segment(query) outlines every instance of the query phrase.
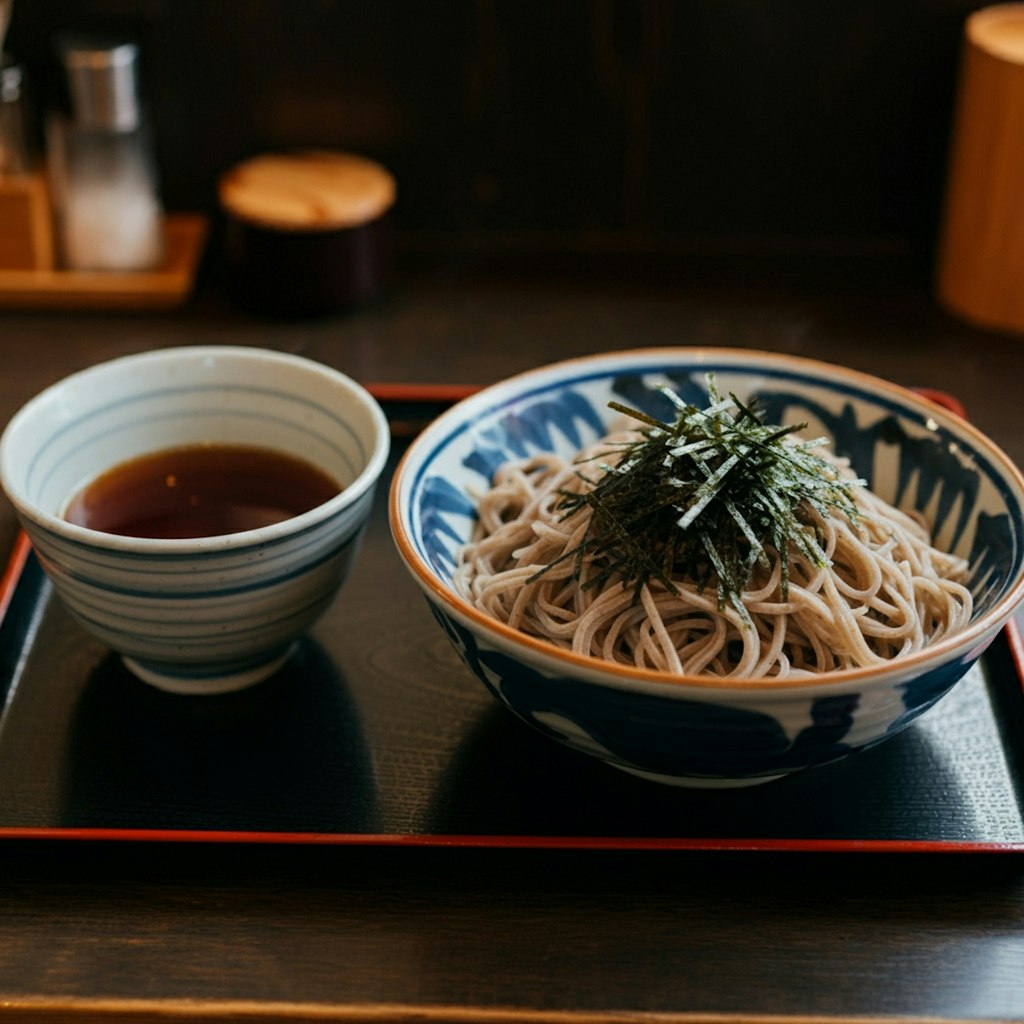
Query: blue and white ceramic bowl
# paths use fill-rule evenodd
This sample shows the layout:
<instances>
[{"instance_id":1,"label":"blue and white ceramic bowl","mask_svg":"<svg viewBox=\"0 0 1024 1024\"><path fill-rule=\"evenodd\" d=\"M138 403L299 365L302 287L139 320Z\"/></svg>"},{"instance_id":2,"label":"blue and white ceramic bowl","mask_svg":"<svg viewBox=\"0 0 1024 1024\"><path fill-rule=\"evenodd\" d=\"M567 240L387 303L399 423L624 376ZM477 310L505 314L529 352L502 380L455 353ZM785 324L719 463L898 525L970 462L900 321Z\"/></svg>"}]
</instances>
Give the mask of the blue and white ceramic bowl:
<instances>
[{"instance_id":1,"label":"blue and white ceramic bowl","mask_svg":"<svg viewBox=\"0 0 1024 1024\"><path fill-rule=\"evenodd\" d=\"M319 363L285 354L245 347L193 347L152 351L103 363L62 380L35 397L13 417L0 439L0 480L55 590L87 630L123 656L137 676L166 690L210 694L240 688L268 676L283 662L296 638L325 610L349 570L389 449L389 428L381 408L363 388L344 375ZM223 536L169 540L122 537L73 525L60 518L68 499L97 475L127 460L149 452L204 442L251 445L282 451L314 463L344 486L340 493L318 507L278 524Z\"/></svg>"},{"instance_id":2,"label":"blue and white ceramic bowl","mask_svg":"<svg viewBox=\"0 0 1024 1024\"><path fill-rule=\"evenodd\" d=\"M833 761L894 735L942 697L977 659L1024 595L1024 478L1000 450L970 425L932 402L893 384L833 365L761 352L681 348L616 353L572 360L522 374L468 398L437 419L411 446L397 471L390 493L391 526L401 557L428 599L432 611L470 669L497 698L528 723L557 741L632 773L670 783L699 786L746 785ZM602 436L614 415L606 406L611 398L669 420L673 416L656 384L667 384L689 402L706 405L705 374L714 370L720 391L763 400L770 422L806 422L809 437L829 436L835 453L848 457L876 491L898 506L919 509L931 520L937 543L969 558L977 609L968 630L881 668L842 671L812 680L780 681L675 677L580 657L507 627L476 609L454 591L451 581L456 549L470 537L475 517L474 500L501 462L550 450L567 456Z\"/></svg>"}]
</instances>

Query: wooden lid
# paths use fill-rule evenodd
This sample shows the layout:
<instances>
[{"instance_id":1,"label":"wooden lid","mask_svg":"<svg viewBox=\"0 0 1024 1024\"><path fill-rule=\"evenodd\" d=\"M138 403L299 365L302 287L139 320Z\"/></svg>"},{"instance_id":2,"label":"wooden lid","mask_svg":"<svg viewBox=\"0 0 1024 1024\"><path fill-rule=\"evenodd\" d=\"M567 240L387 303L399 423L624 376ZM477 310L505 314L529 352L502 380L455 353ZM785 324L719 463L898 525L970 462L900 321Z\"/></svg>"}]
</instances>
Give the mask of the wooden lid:
<instances>
[{"instance_id":1,"label":"wooden lid","mask_svg":"<svg viewBox=\"0 0 1024 1024\"><path fill-rule=\"evenodd\" d=\"M372 160L350 153L319 151L257 156L235 166L220 178L218 192L222 208L238 218L251 223L283 230L316 231L355 227L377 219L393 205L396 191L394 179L386 169Z\"/></svg>"},{"instance_id":2,"label":"wooden lid","mask_svg":"<svg viewBox=\"0 0 1024 1024\"><path fill-rule=\"evenodd\" d=\"M966 34L973 45L996 58L1012 64L1024 64L1024 3L1005 3L986 8L976 12L968 18Z\"/></svg>"}]
</instances>

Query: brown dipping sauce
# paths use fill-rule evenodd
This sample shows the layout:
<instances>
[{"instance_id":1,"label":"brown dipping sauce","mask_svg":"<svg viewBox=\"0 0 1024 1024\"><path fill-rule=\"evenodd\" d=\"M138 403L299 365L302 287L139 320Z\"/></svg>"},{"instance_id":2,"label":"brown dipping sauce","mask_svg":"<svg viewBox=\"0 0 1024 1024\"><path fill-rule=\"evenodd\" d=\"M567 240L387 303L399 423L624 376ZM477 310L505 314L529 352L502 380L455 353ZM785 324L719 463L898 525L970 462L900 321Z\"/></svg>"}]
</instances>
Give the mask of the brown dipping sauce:
<instances>
[{"instance_id":1,"label":"brown dipping sauce","mask_svg":"<svg viewBox=\"0 0 1024 1024\"><path fill-rule=\"evenodd\" d=\"M133 537L175 539L216 536L250 530L280 522L319 506L340 492L341 486L318 468L298 458L273 450L241 445L200 444L161 451L126 461L103 473L73 497L63 517L71 523L107 533Z\"/></svg>"}]
</instances>

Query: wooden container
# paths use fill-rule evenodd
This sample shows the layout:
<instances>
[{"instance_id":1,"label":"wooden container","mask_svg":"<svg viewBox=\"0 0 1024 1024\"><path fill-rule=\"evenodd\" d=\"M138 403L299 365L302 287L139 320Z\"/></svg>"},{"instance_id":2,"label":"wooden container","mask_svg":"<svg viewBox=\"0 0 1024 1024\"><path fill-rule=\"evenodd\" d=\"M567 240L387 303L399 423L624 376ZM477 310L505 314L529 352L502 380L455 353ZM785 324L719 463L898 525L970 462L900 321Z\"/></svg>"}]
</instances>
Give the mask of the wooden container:
<instances>
[{"instance_id":1,"label":"wooden container","mask_svg":"<svg viewBox=\"0 0 1024 1024\"><path fill-rule=\"evenodd\" d=\"M389 278L392 259L390 212L395 200L395 182L389 172L371 160L349 153L311 151L260 156L237 165L221 177L218 190L220 205L225 217L225 238L228 281L232 294L241 304L257 312L281 316L318 315L358 304L378 294Z\"/></svg>"},{"instance_id":2,"label":"wooden container","mask_svg":"<svg viewBox=\"0 0 1024 1024\"><path fill-rule=\"evenodd\" d=\"M983 9L967 18L953 128L950 160L938 255L936 285L939 298L952 312L980 326L1024 333L1024 3L1009 3Z\"/></svg>"}]
</instances>

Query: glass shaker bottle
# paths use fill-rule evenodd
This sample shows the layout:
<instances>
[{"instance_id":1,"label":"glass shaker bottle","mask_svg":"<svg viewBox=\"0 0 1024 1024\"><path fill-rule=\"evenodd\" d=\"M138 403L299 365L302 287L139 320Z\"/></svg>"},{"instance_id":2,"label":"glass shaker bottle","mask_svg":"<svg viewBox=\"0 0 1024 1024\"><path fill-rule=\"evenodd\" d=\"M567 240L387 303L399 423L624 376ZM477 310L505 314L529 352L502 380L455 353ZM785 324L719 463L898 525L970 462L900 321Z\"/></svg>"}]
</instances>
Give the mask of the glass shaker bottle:
<instances>
[{"instance_id":1,"label":"glass shaker bottle","mask_svg":"<svg viewBox=\"0 0 1024 1024\"><path fill-rule=\"evenodd\" d=\"M69 113L54 114L48 122L47 141L54 209L61 261L69 269L85 271L124 271L152 269L162 262L164 248L162 212L149 130L140 101L137 76L138 47L132 42L108 42L78 37L61 40L60 53L67 77Z\"/></svg>"}]
</instances>

